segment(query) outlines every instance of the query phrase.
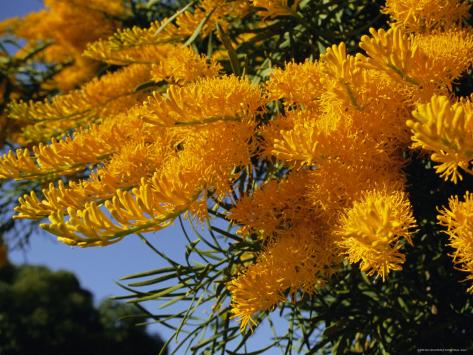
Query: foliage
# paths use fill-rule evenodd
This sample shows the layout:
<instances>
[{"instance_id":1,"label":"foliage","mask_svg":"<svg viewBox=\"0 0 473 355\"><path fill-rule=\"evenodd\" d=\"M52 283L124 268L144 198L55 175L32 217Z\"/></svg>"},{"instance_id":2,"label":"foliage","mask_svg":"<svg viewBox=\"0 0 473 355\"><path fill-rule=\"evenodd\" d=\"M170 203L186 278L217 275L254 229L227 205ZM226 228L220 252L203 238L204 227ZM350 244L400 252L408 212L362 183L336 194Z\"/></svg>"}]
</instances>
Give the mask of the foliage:
<instances>
[{"instance_id":1,"label":"foliage","mask_svg":"<svg viewBox=\"0 0 473 355\"><path fill-rule=\"evenodd\" d=\"M141 313L137 308L111 301L103 301L98 309L94 308L92 294L80 287L78 280L73 274L63 271L53 272L44 267L34 266L19 266L7 265L0 268L0 355L45 353L52 354L136 354L156 354L164 344L158 337L147 334L144 329L136 327L132 317L139 317Z\"/></svg>"},{"instance_id":2,"label":"foliage","mask_svg":"<svg viewBox=\"0 0 473 355\"><path fill-rule=\"evenodd\" d=\"M462 1L411 0L365 1L241 1L205 0L188 2L95 0L85 5L73 0L48 2L48 10L3 25L9 32L32 43L52 43L30 59L62 64L96 63L80 78L58 72L46 86L60 92L49 100L13 101L7 105L8 121L23 122L15 137L22 146L0 158L0 178L37 184L17 201L15 220L49 220L40 226L67 244L81 247L106 246L134 234L170 266L125 277L128 295L121 297L135 304L158 301L158 311L147 314L157 322L174 330L175 351L236 353L244 351L254 328L267 323L276 334L260 352L278 348L283 352L348 352L403 353L431 345L471 348L471 304L467 289L459 281L472 279L473 214L471 205L473 114L471 75L473 44L469 3ZM179 220L187 244L183 260L172 260L144 234L159 231ZM73 13L85 16L87 26L101 26L84 35L82 25L67 23ZM271 320L276 308L289 325L286 334ZM422 334L427 326L431 329L428 337Z\"/></svg>"}]
</instances>

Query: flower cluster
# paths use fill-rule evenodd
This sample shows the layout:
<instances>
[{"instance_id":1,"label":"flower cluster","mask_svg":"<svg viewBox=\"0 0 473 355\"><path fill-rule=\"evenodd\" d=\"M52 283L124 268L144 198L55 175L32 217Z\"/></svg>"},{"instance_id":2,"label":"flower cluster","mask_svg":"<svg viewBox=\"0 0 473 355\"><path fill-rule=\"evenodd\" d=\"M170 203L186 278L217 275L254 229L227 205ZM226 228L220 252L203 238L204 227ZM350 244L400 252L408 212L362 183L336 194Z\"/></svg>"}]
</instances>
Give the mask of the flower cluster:
<instances>
[{"instance_id":1,"label":"flower cluster","mask_svg":"<svg viewBox=\"0 0 473 355\"><path fill-rule=\"evenodd\" d=\"M450 199L448 208L444 208L438 216L439 223L447 228L445 232L449 237L450 241L450 245L455 251L453 255L454 262L458 265L460 269L468 273L467 280L473 280L473 195L467 191L464 197L464 201L459 201L458 196L455 196ZM469 286L468 292L473 293L473 286Z\"/></svg>"},{"instance_id":2,"label":"flower cluster","mask_svg":"<svg viewBox=\"0 0 473 355\"><path fill-rule=\"evenodd\" d=\"M45 9L27 16L21 19L9 19L0 26L5 31L11 32L16 36L27 41L26 47L17 55L21 56L25 49L34 46L39 42L50 44L45 50L37 54L47 62L64 64L68 66L54 77L54 85L65 91L69 90L81 83L94 77L98 68L98 62L87 59L81 55L87 44L102 38L107 37L114 33L120 25L119 18L125 18L129 13L124 1L120 0L105 1L101 0L93 0L85 2L76 0L45 0Z\"/></svg>"}]
</instances>

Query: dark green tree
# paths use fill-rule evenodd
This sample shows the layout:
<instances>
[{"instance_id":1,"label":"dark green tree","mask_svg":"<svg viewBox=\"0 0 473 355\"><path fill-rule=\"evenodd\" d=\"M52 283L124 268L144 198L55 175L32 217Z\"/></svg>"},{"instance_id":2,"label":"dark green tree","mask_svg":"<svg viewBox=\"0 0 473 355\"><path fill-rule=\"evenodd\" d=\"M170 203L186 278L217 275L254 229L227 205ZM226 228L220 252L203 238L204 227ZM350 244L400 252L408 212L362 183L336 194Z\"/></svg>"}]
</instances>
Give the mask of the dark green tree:
<instances>
[{"instance_id":1,"label":"dark green tree","mask_svg":"<svg viewBox=\"0 0 473 355\"><path fill-rule=\"evenodd\" d=\"M92 294L81 287L78 280L72 273L64 271L53 271L41 266L20 266L8 265L0 269L0 355L18 355L41 354L57 355L110 354L118 355L137 354L149 355L159 353L163 343L157 335L149 335L144 328L136 326L134 318L140 315L140 311L133 306L112 301L103 301L98 308L94 307Z\"/></svg>"}]
</instances>

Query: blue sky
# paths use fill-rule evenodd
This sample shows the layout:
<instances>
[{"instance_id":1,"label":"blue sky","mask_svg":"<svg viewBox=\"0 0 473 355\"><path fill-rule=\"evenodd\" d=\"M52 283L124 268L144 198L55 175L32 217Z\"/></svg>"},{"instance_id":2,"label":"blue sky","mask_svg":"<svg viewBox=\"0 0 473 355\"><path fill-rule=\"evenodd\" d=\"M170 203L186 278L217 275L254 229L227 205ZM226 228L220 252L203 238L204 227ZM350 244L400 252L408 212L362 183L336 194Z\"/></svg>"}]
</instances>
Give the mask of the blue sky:
<instances>
[{"instance_id":1,"label":"blue sky","mask_svg":"<svg viewBox=\"0 0 473 355\"><path fill-rule=\"evenodd\" d=\"M39 230L31 239L31 248L25 251L16 251L11 253L10 257L13 262L18 263L43 264L55 270L64 269L74 272L79 279L83 287L89 289L94 293L96 302L106 297L127 294L115 282L123 276L161 267L165 264L137 237L131 235L115 245L98 248L88 248L84 249L71 247L57 242L54 237ZM185 242L179 227L175 224L160 232L149 236L149 240L174 259L181 259L185 249ZM0 0L0 20L14 16L22 16L28 13L42 8L42 0ZM271 333L268 328L257 329L252 346L248 350L260 348L266 345ZM151 330L160 332L165 339L171 333L159 326L153 326ZM283 323L276 322L284 327Z\"/></svg>"},{"instance_id":2,"label":"blue sky","mask_svg":"<svg viewBox=\"0 0 473 355\"><path fill-rule=\"evenodd\" d=\"M15 1L7 0L0 0L0 19L3 19L15 16L23 16L29 12L38 10L42 8L43 4L41 0L13 0Z\"/></svg>"}]
</instances>

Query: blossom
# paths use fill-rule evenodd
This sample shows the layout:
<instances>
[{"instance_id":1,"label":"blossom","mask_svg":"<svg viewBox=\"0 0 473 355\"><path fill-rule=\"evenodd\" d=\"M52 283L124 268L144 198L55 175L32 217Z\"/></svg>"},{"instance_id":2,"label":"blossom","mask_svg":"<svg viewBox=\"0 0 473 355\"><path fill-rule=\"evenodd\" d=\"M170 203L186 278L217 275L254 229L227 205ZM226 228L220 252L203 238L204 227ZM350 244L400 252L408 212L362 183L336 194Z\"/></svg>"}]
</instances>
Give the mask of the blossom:
<instances>
[{"instance_id":1,"label":"blossom","mask_svg":"<svg viewBox=\"0 0 473 355\"><path fill-rule=\"evenodd\" d=\"M469 29L459 28L455 28L442 32L436 32L425 34L416 34L413 38L413 46L419 48L428 58L430 80L440 85L450 88L453 80L457 79L473 65L473 32Z\"/></svg>"},{"instance_id":2,"label":"blossom","mask_svg":"<svg viewBox=\"0 0 473 355\"><path fill-rule=\"evenodd\" d=\"M359 60L365 67L383 71L396 80L401 80L414 85L419 85L420 76L430 74L427 64L426 54L420 50L414 44L411 37L407 36L399 27L393 27L386 31L382 29L377 30L370 28L371 37L366 35L361 37L360 47L365 50L368 57L367 59L358 55Z\"/></svg>"},{"instance_id":3,"label":"blossom","mask_svg":"<svg viewBox=\"0 0 473 355\"><path fill-rule=\"evenodd\" d=\"M140 101L140 93L135 91L135 87L150 80L150 66L136 64L126 67L118 71L106 74L99 78L94 79L85 84L81 88L62 95L55 96L51 101L21 102L14 102L9 105L9 118L30 123L23 129L23 137L30 142L40 142L48 139L68 129L88 125L98 118L102 118L125 111Z\"/></svg>"},{"instance_id":4,"label":"blossom","mask_svg":"<svg viewBox=\"0 0 473 355\"><path fill-rule=\"evenodd\" d=\"M327 279L334 271L332 265L336 260L330 240L303 228L290 231L271 242L258 256L256 263L249 266L239 275L229 282L227 287L232 297L231 303L233 318L239 318L242 332L247 326L252 327L257 323L253 318L256 313L273 309L276 305L286 299L286 292L293 295L299 290L311 295L323 286Z\"/></svg>"},{"instance_id":5,"label":"blossom","mask_svg":"<svg viewBox=\"0 0 473 355\"><path fill-rule=\"evenodd\" d=\"M337 45L333 45L327 49L325 53L321 55L321 71L327 76L321 78L327 89L334 92L341 99L358 109L361 109L357 96L354 91L358 84L365 81L364 74L354 56L348 55L346 51L346 44L343 42Z\"/></svg>"},{"instance_id":6,"label":"blossom","mask_svg":"<svg viewBox=\"0 0 473 355\"><path fill-rule=\"evenodd\" d=\"M439 225L446 227L444 233L448 235L449 239L450 245L455 251L452 255L454 263L463 271L468 273L467 280L473 280L473 194L467 191L463 197L463 201L459 200L458 196L450 197L448 206L442 209L437 217ZM473 285L467 289L469 293L473 293Z\"/></svg>"},{"instance_id":7,"label":"blossom","mask_svg":"<svg viewBox=\"0 0 473 355\"><path fill-rule=\"evenodd\" d=\"M473 130L472 126L473 118L472 104L469 100L451 103L448 97L442 96L433 96L428 104L419 104L413 114L413 119L407 120L407 125L411 128L413 145L414 148L421 148L431 153L431 159L438 164L435 171L447 180L449 179L455 183L462 178L459 168L471 174L470 163L473 158L472 145L473 147Z\"/></svg>"},{"instance_id":8,"label":"blossom","mask_svg":"<svg viewBox=\"0 0 473 355\"><path fill-rule=\"evenodd\" d=\"M295 16L298 5L301 0L294 1L292 5L289 5L288 0L253 0L253 6L257 8L261 8L260 13L268 17L287 16Z\"/></svg>"},{"instance_id":9,"label":"blossom","mask_svg":"<svg viewBox=\"0 0 473 355\"><path fill-rule=\"evenodd\" d=\"M318 62L307 60L303 63L299 64L292 62L287 63L283 69L277 68L272 71L270 79L266 84L267 95L269 100L284 100L285 105L290 106L295 104L304 106L306 109L318 105L318 99L321 95L324 89L320 81L321 77L320 66Z\"/></svg>"},{"instance_id":10,"label":"blossom","mask_svg":"<svg viewBox=\"0 0 473 355\"><path fill-rule=\"evenodd\" d=\"M469 12L470 6L466 1L450 0L445 0L441 1L435 0L387 0L383 12L390 15L393 22L401 25L410 31L419 32L430 31L436 28L449 28L458 23L463 19L469 17Z\"/></svg>"},{"instance_id":11,"label":"blossom","mask_svg":"<svg viewBox=\"0 0 473 355\"><path fill-rule=\"evenodd\" d=\"M199 2L197 7L191 11L181 11L175 20L166 18L160 21L155 21L147 28L135 27L119 30L107 39L101 39L88 45L85 54L94 59L121 65L132 63L145 62L149 63L154 58L165 56L168 49L172 49L174 43L182 41L193 34L203 20L206 20L199 32L203 38L216 29L217 24L226 28L233 17L239 18L245 16L249 9L247 1L238 0L229 2L221 0L204 0Z\"/></svg>"},{"instance_id":12,"label":"blossom","mask_svg":"<svg viewBox=\"0 0 473 355\"><path fill-rule=\"evenodd\" d=\"M220 65L213 60L210 60L205 57L198 54L190 48L181 46L175 46L166 52L166 57L162 59L159 63L153 65L151 71L152 79L157 82L163 80L167 80L176 83L190 82L203 77L215 77L221 69Z\"/></svg>"},{"instance_id":13,"label":"blossom","mask_svg":"<svg viewBox=\"0 0 473 355\"><path fill-rule=\"evenodd\" d=\"M310 219L315 219L316 213L309 204L305 196L307 187L307 183L309 174L304 171L290 174L285 180L278 181L274 180L268 182L250 196L243 196L237 201L236 206L231 209L228 217L244 227L239 232L245 234L255 232L263 239L270 238L278 233L284 232L292 226L306 223Z\"/></svg>"},{"instance_id":14,"label":"blossom","mask_svg":"<svg viewBox=\"0 0 473 355\"><path fill-rule=\"evenodd\" d=\"M119 26L119 22L111 17L128 17L128 11L124 1L120 0L105 1L101 0L91 0L86 3L75 0L45 0L46 9L31 14L10 24L11 30L15 35L28 41L26 47L37 41L52 42L46 49L38 54L50 63L65 63L73 61L71 66L53 78L56 84L65 91L72 89L78 84L92 78L98 68L98 62L81 59L81 53L88 43L111 35Z\"/></svg>"},{"instance_id":15,"label":"blossom","mask_svg":"<svg viewBox=\"0 0 473 355\"><path fill-rule=\"evenodd\" d=\"M262 102L261 93L259 87L252 84L246 79L240 79L234 76L224 76L215 78L206 78L182 87L175 85L170 86L165 96L155 94L148 99L143 109L143 117L145 121L155 125L165 126L203 124L218 121L241 121L248 118L252 118Z\"/></svg>"},{"instance_id":16,"label":"blossom","mask_svg":"<svg viewBox=\"0 0 473 355\"><path fill-rule=\"evenodd\" d=\"M400 251L403 245L402 239L412 244L412 230L416 225L410 204L405 193L397 191L373 190L365 193L361 200L355 202L352 207L347 209L340 218L339 226L335 233L340 239L338 243L343 253L351 263L360 263L360 269L370 275L380 276L384 281L388 273L392 270L401 270L406 257Z\"/></svg>"}]
</instances>

